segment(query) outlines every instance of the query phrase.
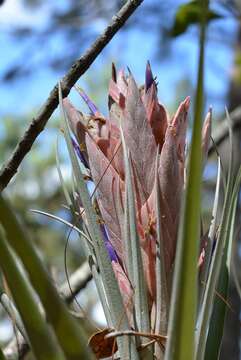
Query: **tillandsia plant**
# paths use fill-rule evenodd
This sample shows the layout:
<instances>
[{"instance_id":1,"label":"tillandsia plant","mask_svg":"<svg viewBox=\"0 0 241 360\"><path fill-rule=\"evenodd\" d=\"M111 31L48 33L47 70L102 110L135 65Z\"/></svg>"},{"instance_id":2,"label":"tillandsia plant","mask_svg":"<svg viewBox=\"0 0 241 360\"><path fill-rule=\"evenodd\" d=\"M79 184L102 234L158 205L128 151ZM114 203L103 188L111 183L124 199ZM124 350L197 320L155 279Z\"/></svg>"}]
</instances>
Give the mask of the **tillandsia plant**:
<instances>
[{"instance_id":1,"label":"tillandsia plant","mask_svg":"<svg viewBox=\"0 0 241 360\"><path fill-rule=\"evenodd\" d=\"M117 75L114 65L109 90L109 118L105 118L82 90L77 90L89 106L91 114L86 116L75 110L68 99L64 99L64 106L71 126L76 136L73 142L82 163L86 168L89 177L88 182L93 181L97 191L93 197L100 221L103 233L103 238L119 285L130 324L134 326L135 302L135 294L134 261L133 257L136 250L132 249L132 240L137 244L143 265L143 285L147 295L147 310L153 315L147 330L154 330L156 325L157 305L157 256L161 256L163 271L161 282L163 289L162 317L159 325L162 332L166 333L174 262L177 238L178 225L180 216L182 193L184 186L186 156L185 151L187 124L190 99L186 98L180 105L175 115L171 118L164 106L159 103L157 96L157 87L148 62L146 70L146 77L145 86L139 89L131 73L126 77L122 69ZM209 112L204 124L203 139L203 152L206 157L210 137L211 121L211 113ZM157 202L159 202L161 214L159 227L157 227ZM128 227L132 221L136 239L132 239ZM127 192L130 185L132 196ZM141 268L136 271L141 272Z\"/></svg>"},{"instance_id":2,"label":"tillandsia plant","mask_svg":"<svg viewBox=\"0 0 241 360\"><path fill-rule=\"evenodd\" d=\"M175 287L181 286L173 281L178 235L183 224L181 213L182 201L186 191L186 170L189 159L186 149L186 138L190 97L184 99L173 116L169 115L166 109L159 101L157 95L157 85L148 62L146 69L145 84L139 89L130 71L127 77L123 69L117 72L113 64L108 96L109 116L105 118L82 89L77 88L78 92L89 108L90 114L86 115L76 109L67 98L62 100L60 90L60 99L65 119L65 134L73 166L74 180L74 192L72 197L67 196L70 206L79 216L76 221L81 221L86 240L86 250L97 286L110 333L106 335L117 339L119 355L121 359L164 358L166 346L173 336L173 326L170 321L175 322L175 317L169 321L169 313L171 298L175 297ZM199 255L193 254L196 264L198 277L195 288L188 289L190 298L198 289L198 314L196 318L195 341L196 352L191 358L204 359L208 334L212 335L210 331L210 322L213 306L216 300L215 289L222 273L221 261L226 264L226 256L221 253L227 254L230 244L222 231L217 236L217 229L221 222L217 218L217 206L219 201L221 169L219 160L219 166L213 216L210 228L205 234L201 227L198 238L193 240L199 246ZM236 183L227 183L226 198L222 220L230 230L230 242L232 237L231 223L235 213L235 205L240 177L240 173ZM202 132L202 167L204 166L208 151L211 135L211 109L205 119ZM109 344L109 352L100 353L101 346L91 346L98 358L102 358L115 352L118 348ZM167 359L172 359L172 351L169 344ZM215 345L219 350L220 338ZM215 267L218 257L222 259ZM123 345L129 341L130 347ZM191 223L193 214L189 214Z\"/></svg>"},{"instance_id":3,"label":"tillandsia plant","mask_svg":"<svg viewBox=\"0 0 241 360\"><path fill-rule=\"evenodd\" d=\"M70 194L65 184L57 156L57 166L68 206L75 220L74 228L80 235L106 318L107 327L90 337L88 349L85 331L73 317L60 297L24 228L19 222L4 197L0 193L0 266L14 303L1 291L0 301L8 308L15 323L38 360L76 360L98 358L111 358L123 360L155 359L160 360L214 360L219 359L226 309L236 208L241 180L241 167L236 175L233 170L232 125L227 111L230 136L230 158L227 176L223 173L219 155L216 188L210 225L207 230L203 228L201 214L201 177L208 151L211 135L211 109L207 115L202 125L204 56L205 35L208 0L201 0L200 5L200 45L198 79L195 99L192 137L190 149L187 153L186 138L190 98L183 99L174 115L170 116L157 97L157 85L148 62L146 69L145 85L139 88L130 71L127 77L122 69L117 73L113 65L108 97L109 117L104 117L82 89L78 89L80 95L89 107L90 114L86 115L75 109L68 99L62 99L61 84L59 90L59 100L63 115L64 134L70 156L73 173L72 193ZM0 348L0 359L9 359L8 354ZM221 184L223 188L224 199L221 203Z\"/></svg>"}]
</instances>

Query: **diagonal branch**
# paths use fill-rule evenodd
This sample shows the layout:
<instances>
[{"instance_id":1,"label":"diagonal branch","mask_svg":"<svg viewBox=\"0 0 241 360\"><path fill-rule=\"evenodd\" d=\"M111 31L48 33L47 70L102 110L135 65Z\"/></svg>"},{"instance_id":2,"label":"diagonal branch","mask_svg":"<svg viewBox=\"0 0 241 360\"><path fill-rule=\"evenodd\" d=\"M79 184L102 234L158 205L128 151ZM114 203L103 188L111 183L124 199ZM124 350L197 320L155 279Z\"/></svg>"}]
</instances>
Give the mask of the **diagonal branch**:
<instances>
[{"instance_id":1,"label":"diagonal branch","mask_svg":"<svg viewBox=\"0 0 241 360\"><path fill-rule=\"evenodd\" d=\"M69 93L71 89L78 80L86 71L94 61L104 48L132 14L143 1L144 0L128 0L116 15L112 19L110 23L103 32L86 52L86 53L77 60L72 66L66 75L61 80L61 85L63 96L66 97ZM35 140L45 126L50 117L58 105L58 87L56 84L50 93L48 98L37 116L32 121L17 145L9 160L4 164L0 172L0 192L4 189L12 178L17 172L18 168L25 156L30 150Z\"/></svg>"},{"instance_id":2,"label":"diagonal branch","mask_svg":"<svg viewBox=\"0 0 241 360\"><path fill-rule=\"evenodd\" d=\"M208 153L209 157L210 156L215 152L215 147L216 146L218 146L229 137L229 131L228 124L226 119L224 119L220 125L219 125L214 133L213 139L215 144L211 144ZM232 122L233 131L240 131L241 127L241 106L239 106L231 112L230 115Z\"/></svg>"}]
</instances>

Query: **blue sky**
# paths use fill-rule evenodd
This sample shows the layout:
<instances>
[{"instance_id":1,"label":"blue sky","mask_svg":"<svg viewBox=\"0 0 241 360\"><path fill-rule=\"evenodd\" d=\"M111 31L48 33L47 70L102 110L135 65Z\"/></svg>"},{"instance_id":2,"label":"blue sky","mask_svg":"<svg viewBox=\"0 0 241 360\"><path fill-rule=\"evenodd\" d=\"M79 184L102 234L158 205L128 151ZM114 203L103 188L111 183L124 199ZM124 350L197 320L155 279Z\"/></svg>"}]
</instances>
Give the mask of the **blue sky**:
<instances>
[{"instance_id":1,"label":"blue sky","mask_svg":"<svg viewBox=\"0 0 241 360\"><path fill-rule=\"evenodd\" d=\"M156 32L149 29L133 30L116 35L112 41L104 51L102 56L97 59L88 72L88 76L91 77L91 73L95 74L98 70L103 59L107 59L106 66L111 67L111 61L117 61L122 66L129 66L139 82L143 83L145 65L147 60L151 61L154 74L158 77L159 87L159 95L162 102L169 104L174 100L176 93L176 84L185 76L194 86L196 76L198 47L197 46L197 32L193 26L189 32L173 41L172 52L172 60L161 61L162 54L158 58L154 55L158 45L158 40ZM0 116L7 114L23 114L39 108L42 104L53 86L63 74L55 73L45 68L41 68L34 75L14 82L9 85L0 84ZM50 5L45 5L37 11L31 13L21 5L21 1L9 0L0 8L0 40L1 46L0 71L1 73L8 63L13 63L29 46L28 40L19 43L11 39L9 35L9 29L16 21L20 24L33 24L36 28L44 26L48 18ZM223 108L233 60L233 48L225 42L220 41L215 43L212 39L208 43L206 57L207 62L206 75L207 105L213 104L214 112L220 112ZM209 30L209 39L215 32L215 27L219 26L229 32L230 44L235 39L236 25L234 20L229 17L215 22ZM53 54L61 50L61 37L56 37L51 50ZM94 24L97 33L101 31L106 25L105 21L99 21ZM80 86L85 87L85 75L80 81ZM140 12L145 11L140 8ZM98 88L98 78L96 84Z\"/></svg>"}]
</instances>

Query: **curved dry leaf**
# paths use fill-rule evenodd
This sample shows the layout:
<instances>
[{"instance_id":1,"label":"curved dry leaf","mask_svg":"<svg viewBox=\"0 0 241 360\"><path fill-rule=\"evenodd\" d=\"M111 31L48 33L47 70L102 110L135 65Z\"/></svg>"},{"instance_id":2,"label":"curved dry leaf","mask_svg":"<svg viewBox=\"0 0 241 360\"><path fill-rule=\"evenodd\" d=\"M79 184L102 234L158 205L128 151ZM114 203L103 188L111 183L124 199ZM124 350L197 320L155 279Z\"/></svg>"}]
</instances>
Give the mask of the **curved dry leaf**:
<instances>
[{"instance_id":1,"label":"curved dry leaf","mask_svg":"<svg viewBox=\"0 0 241 360\"><path fill-rule=\"evenodd\" d=\"M110 338L106 338L106 335L113 331L112 329L106 328L104 329L99 331L93 334L90 338L88 342L88 345L91 349L95 355L97 359L101 359L106 358L111 356L118 350L117 345L116 339L112 337Z\"/></svg>"}]
</instances>

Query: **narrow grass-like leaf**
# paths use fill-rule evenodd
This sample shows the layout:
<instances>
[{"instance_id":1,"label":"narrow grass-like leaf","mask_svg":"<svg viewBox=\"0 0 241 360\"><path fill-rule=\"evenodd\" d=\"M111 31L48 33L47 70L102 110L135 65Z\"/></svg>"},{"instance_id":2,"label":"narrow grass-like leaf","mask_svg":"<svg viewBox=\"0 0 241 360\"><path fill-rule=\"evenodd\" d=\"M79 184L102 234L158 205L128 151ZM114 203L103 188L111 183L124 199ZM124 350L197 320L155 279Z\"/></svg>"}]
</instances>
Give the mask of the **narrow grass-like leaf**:
<instances>
[{"instance_id":1,"label":"narrow grass-like leaf","mask_svg":"<svg viewBox=\"0 0 241 360\"><path fill-rule=\"evenodd\" d=\"M56 165L60 181L62 189L68 206L71 206L72 202L67 188L65 183L63 177L60 164L59 155L58 145L59 143L58 138L57 136L56 149Z\"/></svg>"},{"instance_id":2,"label":"narrow grass-like leaf","mask_svg":"<svg viewBox=\"0 0 241 360\"><path fill-rule=\"evenodd\" d=\"M107 301L106 296L101 278L99 273L95 262L92 256L89 256L89 265L92 273L93 279L94 279L98 294L99 294L99 298L101 299L101 302L105 316L107 323L107 324L111 329L112 323L111 316L109 307Z\"/></svg>"},{"instance_id":3,"label":"narrow grass-like leaf","mask_svg":"<svg viewBox=\"0 0 241 360\"><path fill-rule=\"evenodd\" d=\"M233 155L234 150L233 145L233 136L232 121L231 119L228 111L227 108L225 108L226 114L227 123L229 132L229 148L230 146L229 159L228 176L227 183L227 187L229 186L230 190L232 188L234 181L233 165L233 161L234 153ZM229 193L227 190L227 194L229 198L230 197L232 196L232 192Z\"/></svg>"},{"instance_id":4,"label":"narrow grass-like leaf","mask_svg":"<svg viewBox=\"0 0 241 360\"><path fill-rule=\"evenodd\" d=\"M72 193L70 197L70 195L64 180L63 177L60 164L58 146L58 139L57 137L56 150L56 164L59 177L60 181L68 207L72 214L75 222L76 222L76 225L80 223L78 218L79 214L79 210L76 206L76 203L74 199L74 181L71 182L72 188ZM84 237L88 242L88 244L84 243L84 251L86 252L87 258L91 253L92 255L93 246L90 239L89 238L78 226L75 226L57 217L53 217L57 220L61 221L67 225L71 227L70 228L74 229L78 232L80 236ZM65 255L66 257L66 253L68 244L68 239L66 244L65 251ZM65 257L65 261L66 263L66 259Z\"/></svg>"},{"instance_id":5,"label":"narrow grass-like leaf","mask_svg":"<svg viewBox=\"0 0 241 360\"><path fill-rule=\"evenodd\" d=\"M219 156L218 161L218 169L217 174L216 185L214 201L212 213L212 217L210 226L208 234L207 245L205 249L205 255L204 262L202 266L200 277L201 287L200 295L199 299L201 304L202 302L209 272L211 257L215 234L217 229L218 221L218 208L220 200L221 188L221 161Z\"/></svg>"},{"instance_id":6,"label":"narrow grass-like leaf","mask_svg":"<svg viewBox=\"0 0 241 360\"><path fill-rule=\"evenodd\" d=\"M200 316L198 321L197 336L197 349L196 354L197 360L201 360L204 359L205 353L208 330L212 313L213 306L216 294L215 292L217 287L220 276L220 272L222 268L222 264L224 251L226 247L228 239L227 235L230 227L231 216L234 202L234 198L237 194L239 190L240 182L240 171L233 187L234 176L232 173L232 156L233 150L231 149L231 156L229 164L227 186L225 190L225 196L224 203L220 225L220 229L210 268L210 271L205 291L201 310L200 311Z\"/></svg>"},{"instance_id":7,"label":"narrow grass-like leaf","mask_svg":"<svg viewBox=\"0 0 241 360\"><path fill-rule=\"evenodd\" d=\"M165 360L193 360L195 355L195 330L197 306L197 262L199 245L200 221L201 175L202 164L201 143L202 112L203 106L203 83L204 61L204 54L206 23L206 15L208 8L208 1L202 0L203 9L200 33L200 43L199 62L198 77L195 106L194 122L188 169L187 181L181 219L180 220L178 239L175 262L175 266L173 284L168 331L168 336L167 347L165 355Z\"/></svg>"},{"instance_id":8,"label":"narrow grass-like leaf","mask_svg":"<svg viewBox=\"0 0 241 360\"><path fill-rule=\"evenodd\" d=\"M87 360L90 355L86 345L86 337L83 331L80 327L75 319L73 319L66 306L58 294L32 243L27 236L26 230L21 227L12 211L0 193L0 212L2 225L4 226L7 236L9 242L22 261L24 266L27 271L32 284L39 296L45 310L47 318L53 327L60 344L68 360L78 360L83 357Z\"/></svg>"},{"instance_id":9,"label":"narrow grass-like leaf","mask_svg":"<svg viewBox=\"0 0 241 360\"><path fill-rule=\"evenodd\" d=\"M239 278L240 274L239 276L239 268L238 270L236 265L235 267L236 264L234 262L230 265L232 266L232 271L234 283L236 287L236 289L241 300L241 286Z\"/></svg>"},{"instance_id":10,"label":"narrow grass-like leaf","mask_svg":"<svg viewBox=\"0 0 241 360\"><path fill-rule=\"evenodd\" d=\"M130 237L132 260L133 277L131 280L134 291L134 298L136 319L139 332L150 332L150 323L148 306L147 293L146 285L144 275L144 271L142 259L140 243L139 237L136 226L136 215L134 194L132 180L130 161L123 134L122 129L121 131L122 142L123 148L124 157L126 180L125 178L127 196L128 200L128 209L126 209L129 215Z\"/></svg>"},{"instance_id":11,"label":"narrow grass-like leaf","mask_svg":"<svg viewBox=\"0 0 241 360\"><path fill-rule=\"evenodd\" d=\"M27 280L19 266L16 258L10 248L3 228L0 224L0 260L2 269L15 302L17 306L25 327L29 341L36 359L43 360L64 360L65 358L52 331L41 314L38 306L33 296L33 292Z\"/></svg>"},{"instance_id":12,"label":"narrow grass-like leaf","mask_svg":"<svg viewBox=\"0 0 241 360\"><path fill-rule=\"evenodd\" d=\"M95 249L95 254L101 274L109 308L112 319L113 326L122 330L128 330L129 325L119 288L112 268L111 262L104 244L97 216L93 208L91 201L84 178L80 168L78 160L71 141L70 130L63 105L61 89L59 85L59 102L60 104L64 122L64 129L66 141L72 165L73 172L76 182L77 189L83 205L88 225L88 230L91 236L91 240ZM129 341L129 339L125 337L122 339L118 340L119 352L123 347L123 341ZM138 355L136 350L136 357L138 360ZM134 346L132 351L135 352Z\"/></svg>"},{"instance_id":13,"label":"narrow grass-like leaf","mask_svg":"<svg viewBox=\"0 0 241 360\"><path fill-rule=\"evenodd\" d=\"M235 217L238 197L236 193L236 198L232 207L228 232L228 237L224 251L223 255L221 268L217 290L218 294L220 294L222 298L216 296L215 298L213 310L209 328L208 333L207 342L205 352L205 360L219 359L220 348L223 334L225 317L227 308L226 299L227 299L230 274L231 258L231 251L233 242L235 223Z\"/></svg>"},{"instance_id":14,"label":"narrow grass-like leaf","mask_svg":"<svg viewBox=\"0 0 241 360\"><path fill-rule=\"evenodd\" d=\"M157 240L156 271L156 313L155 334L161 334L166 335L167 331L169 307L169 296L168 292L166 274L164 253L163 242L162 228L161 219L161 194L158 174L159 154L157 154L156 162L155 175L155 186L156 192L155 196L156 200L156 211L157 221L156 226ZM155 352L156 358L161 357L163 353L158 343L155 343Z\"/></svg>"},{"instance_id":15,"label":"narrow grass-like leaf","mask_svg":"<svg viewBox=\"0 0 241 360\"><path fill-rule=\"evenodd\" d=\"M197 337L197 343L196 358L199 360L203 360L206 346L207 333L209 325L213 307L213 303L216 295L215 293L219 277L222 261L223 250L224 248L225 235L227 231L228 202L228 196L226 191L225 197L224 206L222 215L219 236L218 236L210 267L209 275L207 283L205 288L204 297L200 311L200 315L198 320ZM231 191L228 185L227 191Z\"/></svg>"}]
</instances>

